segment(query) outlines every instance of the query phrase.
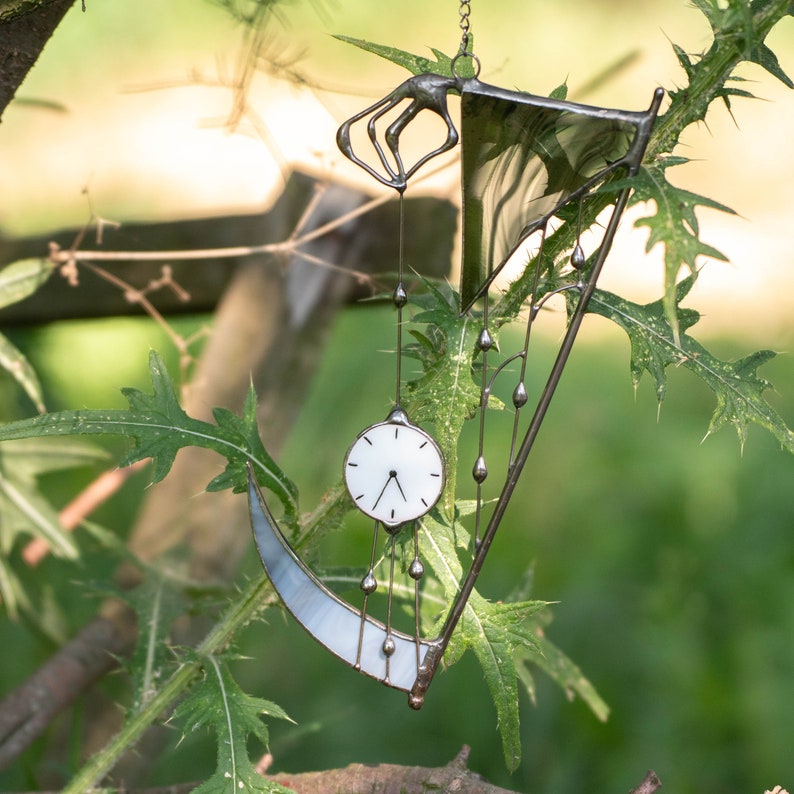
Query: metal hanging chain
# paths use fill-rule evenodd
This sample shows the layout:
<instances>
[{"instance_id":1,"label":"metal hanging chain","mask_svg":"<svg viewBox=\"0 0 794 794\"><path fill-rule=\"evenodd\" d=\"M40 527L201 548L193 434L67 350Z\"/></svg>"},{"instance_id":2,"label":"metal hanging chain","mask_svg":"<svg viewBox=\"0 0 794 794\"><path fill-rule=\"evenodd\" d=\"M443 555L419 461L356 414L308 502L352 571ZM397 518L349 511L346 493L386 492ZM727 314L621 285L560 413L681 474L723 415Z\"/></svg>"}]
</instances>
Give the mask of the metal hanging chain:
<instances>
[{"instance_id":1,"label":"metal hanging chain","mask_svg":"<svg viewBox=\"0 0 794 794\"><path fill-rule=\"evenodd\" d=\"M459 10L458 11L460 19L459 26L462 34L459 53L470 53L469 47L470 39L470 28L471 0L460 0Z\"/></svg>"}]
</instances>

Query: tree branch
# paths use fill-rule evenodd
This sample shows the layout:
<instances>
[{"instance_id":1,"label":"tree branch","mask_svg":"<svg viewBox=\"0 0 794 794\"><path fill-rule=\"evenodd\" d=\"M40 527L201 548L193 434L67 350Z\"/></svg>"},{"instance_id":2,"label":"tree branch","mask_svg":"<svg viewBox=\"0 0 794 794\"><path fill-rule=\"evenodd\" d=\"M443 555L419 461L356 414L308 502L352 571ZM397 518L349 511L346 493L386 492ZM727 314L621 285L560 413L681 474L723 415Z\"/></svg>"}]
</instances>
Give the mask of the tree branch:
<instances>
[{"instance_id":1,"label":"tree branch","mask_svg":"<svg viewBox=\"0 0 794 794\"><path fill-rule=\"evenodd\" d=\"M293 774L286 773L264 776L270 780L289 788L297 794L334 794L341 791L352 794L425 794L429 791L455 792L459 794L518 794L513 791L490 784L480 776L467 768L470 747L464 746L456 757L445 766L436 768L411 767L389 764L353 764L341 769ZM189 794L198 786L199 781L149 788L124 788L112 790L116 794ZM644 780L630 794L654 794L662 785L654 771L649 771ZM36 794L55 794L55 792L39 792Z\"/></svg>"},{"instance_id":2,"label":"tree branch","mask_svg":"<svg viewBox=\"0 0 794 794\"><path fill-rule=\"evenodd\" d=\"M28 73L39 57L44 47L65 14L73 4L75 0L39 0L39 2L3 2L0 6L0 118Z\"/></svg>"},{"instance_id":3,"label":"tree branch","mask_svg":"<svg viewBox=\"0 0 794 794\"><path fill-rule=\"evenodd\" d=\"M490 784L479 775L468 769L467 764L471 748L465 745L455 758L445 766L436 768L408 767L391 764L352 764L342 769L292 775L288 774L273 775L270 779L300 794L331 794L342 791L352 794L424 794L429 791L457 792L461 794L515 794L515 792Z\"/></svg>"},{"instance_id":4,"label":"tree branch","mask_svg":"<svg viewBox=\"0 0 794 794\"><path fill-rule=\"evenodd\" d=\"M116 666L118 656L129 652L134 633L134 617L131 611L116 605L112 616L108 606L108 614L97 617L32 675L0 703L0 769L8 768L25 749L43 732L58 713L72 704L91 685Z\"/></svg>"}]
</instances>

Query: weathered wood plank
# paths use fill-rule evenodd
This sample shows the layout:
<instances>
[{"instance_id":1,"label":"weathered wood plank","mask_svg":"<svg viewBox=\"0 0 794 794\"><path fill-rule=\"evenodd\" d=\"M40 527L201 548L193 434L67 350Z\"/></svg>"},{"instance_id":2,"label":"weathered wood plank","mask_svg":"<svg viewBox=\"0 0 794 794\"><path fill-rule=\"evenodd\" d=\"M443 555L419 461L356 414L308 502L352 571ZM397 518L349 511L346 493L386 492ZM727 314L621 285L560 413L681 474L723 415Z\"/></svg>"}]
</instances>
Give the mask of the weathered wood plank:
<instances>
[{"instance_id":1,"label":"weathered wood plank","mask_svg":"<svg viewBox=\"0 0 794 794\"><path fill-rule=\"evenodd\" d=\"M304 174L294 173L270 212L146 223L124 222L119 229L105 228L101 249L86 235L81 250L174 251L278 243L288 238L313 195L318 183ZM141 314L141 308L126 300L123 292L83 267L80 272L80 287L74 288L56 274L34 296L0 311L0 325L41 324L62 319ZM190 293L190 302L183 302L170 290L159 291L153 301L163 314L212 312L243 259L223 257L213 259L144 262L136 261L102 262L102 267L139 290L160 276L163 263L171 266L174 280ZM447 201L430 198L406 199L406 262L427 276L442 277L448 274L457 220L457 210ZM369 212L357 225L357 246L356 269L371 274L394 272L397 266L398 236L397 208L390 202ZM80 229L67 229L30 238L8 239L0 236L0 267L25 258L47 257L50 241L67 250L73 245Z\"/></svg>"}]
</instances>

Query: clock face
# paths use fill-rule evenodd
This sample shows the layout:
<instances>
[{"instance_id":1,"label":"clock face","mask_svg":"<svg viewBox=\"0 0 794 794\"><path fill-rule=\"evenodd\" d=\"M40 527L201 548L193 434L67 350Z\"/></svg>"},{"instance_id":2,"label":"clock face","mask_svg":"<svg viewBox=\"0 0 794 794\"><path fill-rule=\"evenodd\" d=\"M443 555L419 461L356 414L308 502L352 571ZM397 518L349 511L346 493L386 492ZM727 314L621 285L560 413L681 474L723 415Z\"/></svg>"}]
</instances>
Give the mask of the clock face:
<instances>
[{"instance_id":1,"label":"clock face","mask_svg":"<svg viewBox=\"0 0 794 794\"><path fill-rule=\"evenodd\" d=\"M387 421L370 426L360 434L347 453L344 464L344 477L349 492L357 507L364 513L388 526L395 527L426 514L437 502L443 490L445 478L444 461L439 447L430 435L415 425Z\"/></svg>"}]
</instances>

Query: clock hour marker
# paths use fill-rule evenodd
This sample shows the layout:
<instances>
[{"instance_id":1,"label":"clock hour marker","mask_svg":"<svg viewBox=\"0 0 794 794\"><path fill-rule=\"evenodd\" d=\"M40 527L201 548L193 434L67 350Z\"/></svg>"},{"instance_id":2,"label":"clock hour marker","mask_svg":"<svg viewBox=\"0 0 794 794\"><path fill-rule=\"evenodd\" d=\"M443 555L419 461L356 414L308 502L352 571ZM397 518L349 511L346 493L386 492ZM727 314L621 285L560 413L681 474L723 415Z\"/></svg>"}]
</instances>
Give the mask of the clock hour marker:
<instances>
[{"instance_id":1,"label":"clock hour marker","mask_svg":"<svg viewBox=\"0 0 794 794\"><path fill-rule=\"evenodd\" d=\"M428 504L424 498L420 497L420 499L423 505L426 507L428 506Z\"/></svg>"},{"instance_id":2,"label":"clock hour marker","mask_svg":"<svg viewBox=\"0 0 794 794\"><path fill-rule=\"evenodd\" d=\"M433 477L437 478L441 476L441 474L437 473L431 473L430 476Z\"/></svg>"},{"instance_id":3,"label":"clock hour marker","mask_svg":"<svg viewBox=\"0 0 794 794\"><path fill-rule=\"evenodd\" d=\"M348 465L351 467L358 467L358 463L348 462Z\"/></svg>"},{"instance_id":4,"label":"clock hour marker","mask_svg":"<svg viewBox=\"0 0 794 794\"><path fill-rule=\"evenodd\" d=\"M423 449L428 443L429 442L425 441L421 444L420 443L419 449Z\"/></svg>"},{"instance_id":5,"label":"clock hour marker","mask_svg":"<svg viewBox=\"0 0 794 794\"><path fill-rule=\"evenodd\" d=\"M363 440L367 442L370 446L372 446L372 442L367 436L363 436Z\"/></svg>"}]
</instances>

